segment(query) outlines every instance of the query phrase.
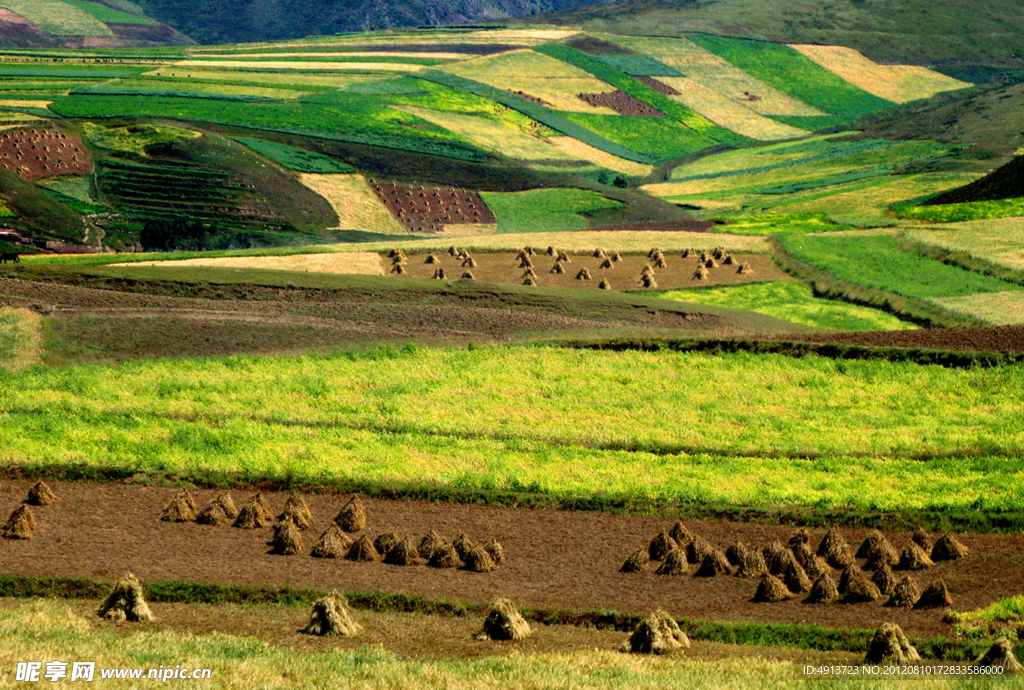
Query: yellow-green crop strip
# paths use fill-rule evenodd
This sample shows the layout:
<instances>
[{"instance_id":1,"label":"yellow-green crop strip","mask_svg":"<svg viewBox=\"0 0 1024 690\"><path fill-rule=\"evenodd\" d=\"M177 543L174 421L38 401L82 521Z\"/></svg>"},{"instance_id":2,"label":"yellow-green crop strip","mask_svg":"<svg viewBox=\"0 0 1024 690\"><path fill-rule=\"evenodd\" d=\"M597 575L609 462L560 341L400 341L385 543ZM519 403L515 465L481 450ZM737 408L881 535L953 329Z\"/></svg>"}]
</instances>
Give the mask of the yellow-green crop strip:
<instances>
[{"instance_id":1,"label":"yellow-green crop strip","mask_svg":"<svg viewBox=\"0 0 1024 690\"><path fill-rule=\"evenodd\" d=\"M245 477L429 485L439 488L530 491L563 498L598 495L628 500L753 505L794 505L896 510L1020 509L1024 495L1024 366L958 370L913 364L738 354L719 356L694 353L593 352L508 346L466 350L388 349L320 356L140 361L109 367L30 368L18 374L0 374L0 434L6 439L0 459L10 466L81 464L133 472L164 472L195 476L235 472Z\"/></svg>"}]
</instances>

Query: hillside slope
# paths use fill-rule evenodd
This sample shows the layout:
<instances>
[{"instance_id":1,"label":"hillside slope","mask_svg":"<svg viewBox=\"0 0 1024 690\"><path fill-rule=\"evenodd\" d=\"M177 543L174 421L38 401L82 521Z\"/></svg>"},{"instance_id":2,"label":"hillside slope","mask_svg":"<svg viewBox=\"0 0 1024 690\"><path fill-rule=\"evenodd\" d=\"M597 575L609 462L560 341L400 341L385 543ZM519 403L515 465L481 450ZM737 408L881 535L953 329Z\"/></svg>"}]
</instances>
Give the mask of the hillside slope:
<instances>
[{"instance_id":1,"label":"hillside slope","mask_svg":"<svg viewBox=\"0 0 1024 690\"><path fill-rule=\"evenodd\" d=\"M59 47L82 48L131 47L154 47L193 44L192 40L168 26L146 16L140 7L127 0L73 0L0 0L0 48L42 48Z\"/></svg>"}]
</instances>

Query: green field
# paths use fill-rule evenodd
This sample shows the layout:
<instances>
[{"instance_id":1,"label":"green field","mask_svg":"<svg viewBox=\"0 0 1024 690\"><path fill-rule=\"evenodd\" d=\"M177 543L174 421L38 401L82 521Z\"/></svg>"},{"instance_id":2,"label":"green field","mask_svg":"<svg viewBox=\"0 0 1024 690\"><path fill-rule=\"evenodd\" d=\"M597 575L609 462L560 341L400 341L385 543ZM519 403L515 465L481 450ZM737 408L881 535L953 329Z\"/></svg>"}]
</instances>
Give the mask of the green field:
<instances>
[{"instance_id":1,"label":"green field","mask_svg":"<svg viewBox=\"0 0 1024 690\"><path fill-rule=\"evenodd\" d=\"M908 203L896 204L892 207L893 211L900 216L920 220L940 222L954 222L1024 216L1024 197L998 200L925 206Z\"/></svg>"},{"instance_id":2,"label":"green field","mask_svg":"<svg viewBox=\"0 0 1024 690\"><path fill-rule=\"evenodd\" d=\"M645 117L565 112L565 117L608 140L644 154L656 160L670 160L684 157L714 145L714 141L698 134L668 117Z\"/></svg>"},{"instance_id":3,"label":"green field","mask_svg":"<svg viewBox=\"0 0 1024 690\"><path fill-rule=\"evenodd\" d=\"M561 232L583 230L589 226L587 215L595 212L623 208L622 204L607 198L596 192L574 189L551 189L508 193L484 192L482 196L497 218L500 233Z\"/></svg>"},{"instance_id":4,"label":"green field","mask_svg":"<svg viewBox=\"0 0 1024 690\"><path fill-rule=\"evenodd\" d=\"M233 139L287 169L299 172L321 174L342 174L355 173L356 169L340 161L308 151L270 141L248 137L237 137Z\"/></svg>"},{"instance_id":5,"label":"green field","mask_svg":"<svg viewBox=\"0 0 1024 690\"><path fill-rule=\"evenodd\" d=\"M61 0L1 0L0 7L9 9L25 17L34 23L45 33L57 36L113 36L111 30L91 13L77 5ZM91 5L96 3L80 3Z\"/></svg>"},{"instance_id":6,"label":"green field","mask_svg":"<svg viewBox=\"0 0 1024 690\"><path fill-rule=\"evenodd\" d=\"M63 0L66 4L85 12L102 22L107 23L152 25L156 23L148 18L139 14L129 13L101 3L84 0Z\"/></svg>"},{"instance_id":7,"label":"green field","mask_svg":"<svg viewBox=\"0 0 1024 690\"><path fill-rule=\"evenodd\" d=\"M879 310L846 303L815 298L810 287L799 282L773 282L721 288L680 290L661 293L661 297L687 302L707 304L754 311L797 323L832 330L851 331L900 330L914 327L891 315Z\"/></svg>"}]
</instances>

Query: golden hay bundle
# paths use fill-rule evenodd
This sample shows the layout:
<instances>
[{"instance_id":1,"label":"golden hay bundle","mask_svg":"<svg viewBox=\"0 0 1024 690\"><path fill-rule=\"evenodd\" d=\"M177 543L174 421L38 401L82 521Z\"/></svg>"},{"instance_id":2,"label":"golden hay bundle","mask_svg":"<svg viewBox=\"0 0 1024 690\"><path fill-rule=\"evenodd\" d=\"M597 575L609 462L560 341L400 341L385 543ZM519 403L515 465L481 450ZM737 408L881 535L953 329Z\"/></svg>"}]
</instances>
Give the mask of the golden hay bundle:
<instances>
[{"instance_id":1,"label":"golden hay bundle","mask_svg":"<svg viewBox=\"0 0 1024 690\"><path fill-rule=\"evenodd\" d=\"M433 554L436 549L447 543L446 539L432 528L426 535L422 537L417 547L418 554L423 558L429 559Z\"/></svg>"},{"instance_id":2,"label":"golden hay bundle","mask_svg":"<svg viewBox=\"0 0 1024 690\"><path fill-rule=\"evenodd\" d=\"M664 561L656 570L656 574L661 575L685 575L688 571L688 565L684 550L676 548L666 554Z\"/></svg>"},{"instance_id":3,"label":"golden hay bundle","mask_svg":"<svg viewBox=\"0 0 1024 690\"><path fill-rule=\"evenodd\" d=\"M221 508L227 518L234 519L238 514L238 510L230 494L226 492L219 495L215 500L215 501Z\"/></svg>"},{"instance_id":4,"label":"golden hay bundle","mask_svg":"<svg viewBox=\"0 0 1024 690\"><path fill-rule=\"evenodd\" d=\"M687 248L682 252L681 258L690 258L696 255L695 250L691 248Z\"/></svg>"},{"instance_id":5,"label":"golden hay bundle","mask_svg":"<svg viewBox=\"0 0 1024 690\"><path fill-rule=\"evenodd\" d=\"M453 257L457 256L458 252L458 251L455 246L450 246L447 251L447 252L449 256Z\"/></svg>"},{"instance_id":6,"label":"golden hay bundle","mask_svg":"<svg viewBox=\"0 0 1024 690\"><path fill-rule=\"evenodd\" d=\"M742 262L737 270L737 274L746 275L753 274L754 270L748 262Z\"/></svg>"},{"instance_id":7,"label":"golden hay bundle","mask_svg":"<svg viewBox=\"0 0 1024 690\"><path fill-rule=\"evenodd\" d=\"M881 665L906 664L922 660L916 649L911 644L899 625L891 623L884 623L877 631L869 646L864 663L870 665Z\"/></svg>"},{"instance_id":8,"label":"golden hay bundle","mask_svg":"<svg viewBox=\"0 0 1024 690\"><path fill-rule=\"evenodd\" d=\"M464 249L460 249L456 255L456 259L460 260L464 260L470 256L468 250Z\"/></svg>"},{"instance_id":9,"label":"golden hay bundle","mask_svg":"<svg viewBox=\"0 0 1024 690\"><path fill-rule=\"evenodd\" d=\"M573 263L566 252L558 252L556 259L557 262L564 263Z\"/></svg>"},{"instance_id":10,"label":"golden hay bundle","mask_svg":"<svg viewBox=\"0 0 1024 690\"><path fill-rule=\"evenodd\" d=\"M735 265L736 261L732 255L728 253L722 261L722 265Z\"/></svg>"},{"instance_id":11,"label":"golden hay bundle","mask_svg":"<svg viewBox=\"0 0 1024 690\"><path fill-rule=\"evenodd\" d=\"M478 265L476 260L472 257L468 257L462 262L461 266L465 268L474 268Z\"/></svg>"},{"instance_id":12,"label":"golden hay bundle","mask_svg":"<svg viewBox=\"0 0 1024 690\"><path fill-rule=\"evenodd\" d=\"M879 530L873 528L866 536L855 553L855 558L869 558L872 552L876 550L879 543L888 541Z\"/></svg>"},{"instance_id":13,"label":"golden hay bundle","mask_svg":"<svg viewBox=\"0 0 1024 690\"><path fill-rule=\"evenodd\" d=\"M8 520L0 531L0 536L7 539L29 539L32 535L32 531L36 528L37 524L30 508L26 504L21 504L12 512Z\"/></svg>"},{"instance_id":14,"label":"golden hay bundle","mask_svg":"<svg viewBox=\"0 0 1024 690\"><path fill-rule=\"evenodd\" d=\"M575 280L591 280L592 277L588 269L584 268L577 273Z\"/></svg>"},{"instance_id":15,"label":"golden hay bundle","mask_svg":"<svg viewBox=\"0 0 1024 690\"><path fill-rule=\"evenodd\" d=\"M366 513L362 502L358 495L353 495L347 503L342 508L334 519L334 521L344 532L360 532L366 528Z\"/></svg>"},{"instance_id":16,"label":"golden hay bundle","mask_svg":"<svg viewBox=\"0 0 1024 690\"><path fill-rule=\"evenodd\" d=\"M677 521L669 531L669 536L681 547L687 546L692 540L692 536L690 533L681 521Z\"/></svg>"},{"instance_id":17,"label":"golden hay bundle","mask_svg":"<svg viewBox=\"0 0 1024 690\"><path fill-rule=\"evenodd\" d=\"M719 260L724 259L724 257L728 255L727 249L723 246L717 246L713 253L714 258Z\"/></svg>"},{"instance_id":18,"label":"golden hay bundle","mask_svg":"<svg viewBox=\"0 0 1024 690\"><path fill-rule=\"evenodd\" d=\"M877 586L882 594L891 594L897 582L894 573L889 565L883 565L874 572L871 578L871 582Z\"/></svg>"},{"instance_id":19,"label":"golden hay bundle","mask_svg":"<svg viewBox=\"0 0 1024 690\"><path fill-rule=\"evenodd\" d=\"M679 627L676 621L664 611L659 609L645 618L638 626L620 649L625 652L648 654L667 654L679 649L691 647L689 639Z\"/></svg>"},{"instance_id":20,"label":"golden hay bundle","mask_svg":"<svg viewBox=\"0 0 1024 690\"><path fill-rule=\"evenodd\" d=\"M117 582L100 606L96 613L103 619L118 621L144 622L153 620L153 615L145 600L142 584L132 573L128 573Z\"/></svg>"},{"instance_id":21,"label":"golden hay bundle","mask_svg":"<svg viewBox=\"0 0 1024 690\"><path fill-rule=\"evenodd\" d=\"M559 262L556 262L551 269L549 273L556 274L564 274L565 270L563 264Z\"/></svg>"},{"instance_id":22,"label":"golden hay bundle","mask_svg":"<svg viewBox=\"0 0 1024 690\"><path fill-rule=\"evenodd\" d=\"M401 264L395 264L392 269L391 272L399 275L403 275L407 273L405 267Z\"/></svg>"},{"instance_id":23,"label":"golden hay bundle","mask_svg":"<svg viewBox=\"0 0 1024 690\"><path fill-rule=\"evenodd\" d=\"M556 249L552 246L548 246L545 252L546 256L557 256L558 253Z\"/></svg>"},{"instance_id":24,"label":"golden hay bundle","mask_svg":"<svg viewBox=\"0 0 1024 690\"><path fill-rule=\"evenodd\" d=\"M930 558L934 561L955 560L966 557L969 553L969 549L957 540L954 534L950 532L946 532L943 536L938 539L932 549Z\"/></svg>"},{"instance_id":25,"label":"golden hay bundle","mask_svg":"<svg viewBox=\"0 0 1024 690\"><path fill-rule=\"evenodd\" d=\"M526 278L532 278L536 279L537 275L532 268L527 268L524 272L521 277Z\"/></svg>"},{"instance_id":26,"label":"golden hay bundle","mask_svg":"<svg viewBox=\"0 0 1024 690\"><path fill-rule=\"evenodd\" d=\"M425 259L424 264L435 264L439 263L439 259L435 254L431 253Z\"/></svg>"},{"instance_id":27,"label":"golden hay bundle","mask_svg":"<svg viewBox=\"0 0 1024 690\"><path fill-rule=\"evenodd\" d=\"M188 522L196 520L196 504L190 493L184 488L179 488L170 502L165 508L160 518L162 521L177 522Z\"/></svg>"},{"instance_id":28,"label":"golden hay bundle","mask_svg":"<svg viewBox=\"0 0 1024 690\"><path fill-rule=\"evenodd\" d=\"M659 255L663 255L663 251L657 247L653 247L655 248L650 249L647 254L647 258L654 258Z\"/></svg>"},{"instance_id":29,"label":"golden hay bundle","mask_svg":"<svg viewBox=\"0 0 1024 690\"><path fill-rule=\"evenodd\" d=\"M477 545L470 549L465 556L464 561L463 569L472 572L489 572L496 569L496 565L488 552L484 550L481 546Z\"/></svg>"},{"instance_id":30,"label":"golden hay bundle","mask_svg":"<svg viewBox=\"0 0 1024 690\"><path fill-rule=\"evenodd\" d=\"M620 262L622 261L622 257L620 253L618 252L614 252L610 257L611 261L616 262Z\"/></svg>"},{"instance_id":31,"label":"golden hay bundle","mask_svg":"<svg viewBox=\"0 0 1024 690\"><path fill-rule=\"evenodd\" d=\"M761 549L766 565L771 574L776 575L780 573L786 562L782 559L787 559L793 556L792 552L779 540L772 540Z\"/></svg>"},{"instance_id":32,"label":"golden hay bundle","mask_svg":"<svg viewBox=\"0 0 1024 690\"><path fill-rule=\"evenodd\" d=\"M453 544L445 543L435 549L428 562L428 566L436 568L456 568L461 566L462 562Z\"/></svg>"},{"instance_id":33,"label":"golden hay bundle","mask_svg":"<svg viewBox=\"0 0 1024 690\"><path fill-rule=\"evenodd\" d=\"M731 565L738 566L742 565L749 550L746 544L738 540L726 549L726 556Z\"/></svg>"},{"instance_id":34,"label":"golden hay bundle","mask_svg":"<svg viewBox=\"0 0 1024 690\"><path fill-rule=\"evenodd\" d=\"M266 502L259 493L249 499L239 512L233 524L234 527L245 529L254 529L263 527L271 521L272 515Z\"/></svg>"},{"instance_id":35,"label":"golden hay bundle","mask_svg":"<svg viewBox=\"0 0 1024 690\"><path fill-rule=\"evenodd\" d=\"M610 269L614 268L614 263L608 258L606 258L600 263L599 268L604 269Z\"/></svg>"},{"instance_id":36,"label":"golden hay bundle","mask_svg":"<svg viewBox=\"0 0 1024 690\"><path fill-rule=\"evenodd\" d=\"M409 260L403 255L401 256L395 256L392 260L392 266L404 265Z\"/></svg>"},{"instance_id":37,"label":"golden hay bundle","mask_svg":"<svg viewBox=\"0 0 1024 690\"><path fill-rule=\"evenodd\" d=\"M602 279L599 284L599 289L606 290L613 290L611 283L606 279Z\"/></svg>"},{"instance_id":38,"label":"golden hay bundle","mask_svg":"<svg viewBox=\"0 0 1024 690\"><path fill-rule=\"evenodd\" d=\"M534 276L528 276L523 282L522 284L528 286L535 286L538 284Z\"/></svg>"},{"instance_id":39,"label":"golden hay bundle","mask_svg":"<svg viewBox=\"0 0 1024 690\"><path fill-rule=\"evenodd\" d=\"M921 591L917 583L910 575L906 575L897 582L884 606L889 607L912 608L921 597Z\"/></svg>"},{"instance_id":40,"label":"golden hay bundle","mask_svg":"<svg viewBox=\"0 0 1024 690\"><path fill-rule=\"evenodd\" d=\"M618 572L629 573L644 572L650 568L650 559L648 551L644 549L639 549L628 557L620 568Z\"/></svg>"},{"instance_id":41,"label":"golden hay bundle","mask_svg":"<svg viewBox=\"0 0 1024 690\"><path fill-rule=\"evenodd\" d=\"M528 256L533 256L535 255L535 251L533 247L531 246L527 246L522 249L522 253L523 253Z\"/></svg>"},{"instance_id":42,"label":"golden hay bundle","mask_svg":"<svg viewBox=\"0 0 1024 690\"><path fill-rule=\"evenodd\" d=\"M762 577L756 592L751 601L756 602L766 602L770 603L783 601L788 599L792 596L790 592L783 582L774 576L766 573Z\"/></svg>"},{"instance_id":43,"label":"golden hay bundle","mask_svg":"<svg viewBox=\"0 0 1024 690\"><path fill-rule=\"evenodd\" d=\"M279 520L285 520L290 519L298 529L305 530L312 526L312 519L310 511L306 502L301 496L293 493L289 495L283 511L278 517Z\"/></svg>"},{"instance_id":44,"label":"golden hay bundle","mask_svg":"<svg viewBox=\"0 0 1024 690\"><path fill-rule=\"evenodd\" d=\"M388 258L393 258L399 256L404 256L404 252L400 249L396 248L392 248L388 253Z\"/></svg>"},{"instance_id":45,"label":"golden hay bundle","mask_svg":"<svg viewBox=\"0 0 1024 690\"><path fill-rule=\"evenodd\" d=\"M302 549L302 543L300 531L296 525L290 519L286 519L276 527L269 553L280 555L293 555L299 553Z\"/></svg>"},{"instance_id":46,"label":"golden hay bundle","mask_svg":"<svg viewBox=\"0 0 1024 690\"><path fill-rule=\"evenodd\" d=\"M812 581L799 563L794 559L787 562L779 576L786 585L789 590L794 593L810 592Z\"/></svg>"},{"instance_id":47,"label":"golden hay bundle","mask_svg":"<svg viewBox=\"0 0 1024 690\"><path fill-rule=\"evenodd\" d=\"M934 565L934 563L922 547L917 542L911 541L900 554L898 563L894 566L894 570L920 570Z\"/></svg>"},{"instance_id":48,"label":"golden hay bundle","mask_svg":"<svg viewBox=\"0 0 1024 690\"><path fill-rule=\"evenodd\" d=\"M605 258L605 254L602 248L596 248L592 254L593 258Z\"/></svg>"},{"instance_id":49,"label":"golden hay bundle","mask_svg":"<svg viewBox=\"0 0 1024 690\"><path fill-rule=\"evenodd\" d=\"M311 551L310 556L318 558L345 558L353 544L353 540L348 537L338 525L332 523L321 535Z\"/></svg>"},{"instance_id":50,"label":"golden hay bundle","mask_svg":"<svg viewBox=\"0 0 1024 690\"><path fill-rule=\"evenodd\" d=\"M686 546L686 553L689 563L698 564L702 563L704 559L715 551L715 547L710 543L696 534Z\"/></svg>"},{"instance_id":51,"label":"golden hay bundle","mask_svg":"<svg viewBox=\"0 0 1024 690\"><path fill-rule=\"evenodd\" d=\"M1000 637L984 654L975 661L974 668L1001 668L1003 674L1020 672L1024 669L1016 657L1009 641L1004 637Z\"/></svg>"},{"instance_id":52,"label":"golden hay bundle","mask_svg":"<svg viewBox=\"0 0 1024 690\"><path fill-rule=\"evenodd\" d=\"M810 538L810 533L807 527L801 527L792 534L788 540L788 544L791 548L796 546L798 544L809 544Z\"/></svg>"},{"instance_id":53,"label":"golden hay bundle","mask_svg":"<svg viewBox=\"0 0 1024 690\"><path fill-rule=\"evenodd\" d=\"M393 532L386 532L377 536L373 543L376 550L381 554L385 554L395 545L401 541L401 537Z\"/></svg>"},{"instance_id":54,"label":"golden hay bundle","mask_svg":"<svg viewBox=\"0 0 1024 690\"><path fill-rule=\"evenodd\" d=\"M505 556L503 547L499 541L493 539L483 547L497 567L501 565L505 562Z\"/></svg>"},{"instance_id":55,"label":"golden hay bundle","mask_svg":"<svg viewBox=\"0 0 1024 690\"><path fill-rule=\"evenodd\" d=\"M410 539L404 538L392 546L386 553L382 562L392 565L405 566L420 564L421 560L417 550L413 545Z\"/></svg>"},{"instance_id":56,"label":"golden hay bundle","mask_svg":"<svg viewBox=\"0 0 1024 690\"><path fill-rule=\"evenodd\" d=\"M817 579L820 575L832 572L825 560L813 553L808 544L797 544L792 550L797 563L801 565L807 574L812 580Z\"/></svg>"},{"instance_id":57,"label":"golden hay bundle","mask_svg":"<svg viewBox=\"0 0 1024 690\"><path fill-rule=\"evenodd\" d=\"M641 277L648 275L653 276L654 272L653 268L648 264L645 263L641 271Z\"/></svg>"},{"instance_id":58,"label":"golden hay bundle","mask_svg":"<svg viewBox=\"0 0 1024 690\"><path fill-rule=\"evenodd\" d=\"M664 269L668 268L668 264L666 262L664 257L659 257L654 260L654 267L660 269Z\"/></svg>"},{"instance_id":59,"label":"golden hay bundle","mask_svg":"<svg viewBox=\"0 0 1024 690\"><path fill-rule=\"evenodd\" d=\"M868 562L865 567L869 569L876 569L884 564L893 565L898 562L898 554L887 538L877 530L872 530L861 544L856 553L856 558L865 558Z\"/></svg>"},{"instance_id":60,"label":"golden hay bundle","mask_svg":"<svg viewBox=\"0 0 1024 690\"><path fill-rule=\"evenodd\" d=\"M467 280L475 280L475 276L472 272L467 270L468 271L465 271L461 274L460 279Z\"/></svg>"},{"instance_id":61,"label":"golden hay bundle","mask_svg":"<svg viewBox=\"0 0 1024 690\"><path fill-rule=\"evenodd\" d=\"M747 578L751 579L761 577L769 573L763 556L760 550L752 549L747 552L742 563L738 568L735 574L738 577Z\"/></svg>"},{"instance_id":62,"label":"golden hay bundle","mask_svg":"<svg viewBox=\"0 0 1024 690\"><path fill-rule=\"evenodd\" d=\"M465 561L468 554L475 546L471 539L464 533L460 533L453 543L456 552L461 560Z\"/></svg>"},{"instance_id":63,"label":"golden hay bundle","mask_svg":"<svg viewBox=\"0 0 1024 690\"><path fill-rule=\"evenodd\" d=\"M38 481L30 488L26 502L31 505L42 506L54 503L58 500L56 495L48 485L42 481Z\"/></svg>"},{"instance_id":64,"label":"golden hay bundle","mask_svg":"<svg viewBox=\"0 0 1024 690\"><path fill-rule=\"evenodd\" d=\"M439 268L435 270L432 276L432 279L437 279L442 280L447 278L446 273L443 268Z\"/></svg>"},{"instance_id":65,"label":"golden hay bundle","mask_svg":"<svg viewBox=\"0 0 1024 690\"><path fill-rule=\"evenodd\" d=\"M931 551L933 547L933 543L930 536L920 527L915 529L910 540L916 543L927 553Z\"/></svg>"},{"instance_id":66,"label":"golden hay bundle","mask_svg":"<svg viewBox=\"0 0 1024 690\"><path fill-rule=\"evenodd\" d=\"M348 560L359 562L373 562L381 560L380 554L375 547L373 543L366 534L363 534L349 549L345 557Z\"/></svg>"},{"instance_id":67,"label":"golden hay bundle","mask_svg":"<svg viewBox=\"0 0 1024 690\"><path fill-rule=\"evenodd\" d=\"M830 528L817 547L816 554L824 558L829 565L835 568L844 568L850 565L854 560L853 554L848 544L836 528Z\"/></svg>"},{"instance_id":68,"label":"golden hay bundle","mask_svg":"<svg viewBox=\"0 0 1024 690\"><path fill-rule=\"evenodd\" d=\"M641 279L641 283L644 288L648 288L652 289L658 287L657 283L652 275L644 275Z\"/></svg>"},{"instance_id":69,"label":"golden hay bundle","mask_svg":"<svg viewBox=\"0 0 1024 690\"><path fill-rule=\"evenodd\" d=\"M212 500L201 510L196 514L196 522L200 524L213 525L219 525L225 523L229 519L220 503L216 500Z\"/></svg>"},{"instance_id":70,"label":"golden hay bundle","mask_svg":"<svg viewBox=\"0 0 1024 690\"><path fill-rule=\"evenodd\" d=\"M520 259L519 268L532 268L533 264L532 260L527 256L525 256Z\"/></svg>"},{"instance_id":71,"label":"golden hay bundle","mask_svg":"<svg viewBox=\"0 0 1024 690\"><path fill-rule=\"evenodd\" d=\"M851 563L841 574L838 590L846 603L868 602L876 600L880 595L878 588L874 583L870 582L859 568Z\"/></svg>"},{"instance_id":72,"label":"golden hay bundle","mask_svg":"<svg viewBox=\"0 0 1024 690\"><path fill-rule=\"evenodd\" d=\"M938 608L953 606L954 602L943 580L939 581L930 585L925 589L913 608L919 609Z\"/></svg>"},{"instance_id":73,"label":"golden hay bundle","mask_svg":"<svg viewBox=\"0 0 1024 690\"><path fill-rule=\"evenodd\" d=\"M362 628L353 619L348 608L348 600L337 591L333 591L324 597L314 602L309 623L301 632L305 634L320 636L334 636L351 637L357 635Z\"/></svg>"},{"instance_id":74,"label":"golden hay bundle","mask_svg":"<svg viewBox=\"0 0 1024 690\"><path fill-rule=\"evenodd\" d=\"M810 589L810 593L803 601L803 603L810 604L829 604L838 601L839 597L839 593L835 582L829 573L823 573L814 582Z\"/></svg>"},{"instance_id":75,"label":"golden hay bundle","mask_svg":"<svg viewBox=\"0 0 1024 690\"><path fill-rule=\"evenodd\" d=\"M696 280L707 280L709 277L709 271L703 266L699 266L694 273L692 277Z\"/></svg>"},{"instance_id":76,"label":"golden hay bundle","mask_svg":"<svg viewBox=\"0 0 1024 690\"><path fill-rule=\"evenodd\" d=\"M700 567L694 572L694 577L714 577L720 575L727 575L731 574L731 569L728 560L723 552L715 548L711 553L706 556L701 563Z\"/></svg>"},{"instance_id":77,"label":"golden hay bundle","mask_svg":"<svg viewBox=\"0 0 1024 690\"><path fill-rule=\"evenodd\" d=\"M532 630L512 601L500 598L494 601L485 618L482 630L474 638L480 641L495 640L521 640L532 634Z\"/></svg>"},{"instance_id":78,"label":"golden hay bundle","mask_svg":"<svg viewBox=\"0 0 1024 690\"><path fill-rule=\"evenodd\" d=\"M720 266L714 258L710 258L703 262L703 267L709 269L713 268L717 268Z\"/></svg>"}]
</instances>

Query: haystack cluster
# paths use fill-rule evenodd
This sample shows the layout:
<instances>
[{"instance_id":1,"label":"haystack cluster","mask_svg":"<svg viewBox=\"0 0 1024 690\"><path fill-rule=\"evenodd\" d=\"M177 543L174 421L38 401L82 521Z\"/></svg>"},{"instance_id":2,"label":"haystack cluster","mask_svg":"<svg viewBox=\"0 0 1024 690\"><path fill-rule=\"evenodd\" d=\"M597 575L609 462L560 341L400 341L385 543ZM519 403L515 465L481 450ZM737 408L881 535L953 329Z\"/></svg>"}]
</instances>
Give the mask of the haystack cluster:
<instances>
[{"instance_id":1,"label":"haystack cluster","mask_svg":"<svg viewBox=\"0 0 1024 690\"><path fill-rule=\"evenodd\" d=\"M13 510L6 522L0 530L0 536L7 539L23 540L32 538L34 530L38 528L38 523L30 506L42 507L55 503L58 499L50 487L44 481L39 481L31 487L25 500Z\"/></svg>"},{"instance_id":2,"label":"haystack cluster","mask_svg":"<svg viewBox=\"0 0 1024 690\"><path fill-rule=\"evenodd\" d=\"M707 578L726 575L759 580L752 602L777 602L804 595L803 603L814 604L871 602L888 595L887 607L939 608L953 606L953 599L943 581L939 580L922 589L910 572L898 580L894 571L918 571L929 567L939 560L957 560L968 556L968 549L951 533L944 534L933 544L930 537L919 528L902 551L897 551L877 529L869 533L855 552L836 528L830 528L812 550L810 531L803 527L792 534L786 545L777 539L757 548L738 541L724 550L691 533L680 521L655 535L646 546L629 555L620 568L621 573L635 573L654 569L657 575L689 575Z\"/></svg>"}]
</instances>

